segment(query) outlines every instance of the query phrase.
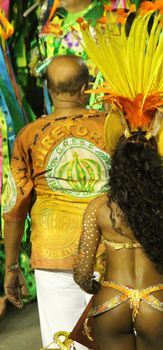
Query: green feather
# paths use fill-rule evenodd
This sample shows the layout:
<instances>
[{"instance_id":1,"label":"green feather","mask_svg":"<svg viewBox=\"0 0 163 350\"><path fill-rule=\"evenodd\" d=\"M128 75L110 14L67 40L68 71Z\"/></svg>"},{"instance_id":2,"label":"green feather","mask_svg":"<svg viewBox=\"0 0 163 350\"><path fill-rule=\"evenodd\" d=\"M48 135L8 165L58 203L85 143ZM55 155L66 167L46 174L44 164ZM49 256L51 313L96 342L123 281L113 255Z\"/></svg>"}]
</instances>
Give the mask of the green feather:
<instances>
[{"instance_id":1,"label":"green feather","mask_svg":"<svg viewBox=\"0 0 163 350\"><path fill-rule=\"evenodd\" d=\"M138 8L141 2L141 0L132 0L132 3L136 5L136 8Z\"/></svg>"}]
</instances>

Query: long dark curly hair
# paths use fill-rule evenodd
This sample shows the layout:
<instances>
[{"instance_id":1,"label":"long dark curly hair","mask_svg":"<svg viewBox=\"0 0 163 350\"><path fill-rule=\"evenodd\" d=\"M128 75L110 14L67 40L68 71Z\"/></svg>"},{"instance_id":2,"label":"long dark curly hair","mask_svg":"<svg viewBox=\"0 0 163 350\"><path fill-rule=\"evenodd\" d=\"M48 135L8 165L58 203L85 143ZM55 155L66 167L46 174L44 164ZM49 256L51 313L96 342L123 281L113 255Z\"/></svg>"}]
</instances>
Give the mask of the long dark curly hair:
<instances>
[{"instance_id":1,"label":"long dark curly hair","mask_svg":"<svg viewBox=\"0 0 163 350\"><path fill-rule=\"evenodd\" d=\"M155 263L159 272L163 273L163 174L161 158L157 152L155 140L153 137L148 142L143 135L134 134L128 140L120 139L115 150L112 160L112 166L110 172L110 190L109 197L118 204L122 211L125 219L131 228L138 242L143 246L144 250L152 262Z\"/></svg>"}]
</instances>

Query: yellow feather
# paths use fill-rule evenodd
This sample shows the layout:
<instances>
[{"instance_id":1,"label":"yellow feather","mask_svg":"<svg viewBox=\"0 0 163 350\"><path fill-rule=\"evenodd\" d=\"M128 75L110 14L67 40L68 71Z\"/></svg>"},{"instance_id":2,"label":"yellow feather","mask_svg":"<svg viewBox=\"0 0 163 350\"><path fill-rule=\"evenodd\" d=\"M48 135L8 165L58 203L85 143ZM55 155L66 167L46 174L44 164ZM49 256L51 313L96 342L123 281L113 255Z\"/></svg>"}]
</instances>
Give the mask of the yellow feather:
<instances>
[{"instance_id":1,"label":"yellow feather","mask_svg":"<svg viewBox=\"0 0 163 350\"><path fill-rule=\"evenodd\" d=\"M104 28L99 24L96 25L94 34L87 29L83 29L82 31L84 43L84 48L88 55L95 63L109 85L112 92L120 96L126 97L133 99L140 93L144 94L144 100L147 95L152 93L153 91L163 93L163 28L161 22L163 16L157 12L150 11L144 15L137 13L130 30L129 37L126 36L124 25L118 26L116 22L116 17L112 13L108 15L108 22ZM153 23L151 31L149 36L148 30L149 20L153 14Z\"/></svg>"},{"instance_id":2,"label":"yellow feather","mask_svg":"<svg viewBox=\"0 0 163 350\"><path fill-rule=\"evenodd\" d=\"M137 30L135 42L137 43L135 51L137 51L135 53L137 65L137 92L138 94L143 92L144 90L143 83L143 79L142 79L145 67L144 66L145 62L144 61L144 54L146 49L147 37L147 29L148 21L145 15L144 18L140 19L139 17L139 20L137 24Z\"/></svg>"},{"instance_id":3,"label":"yellow feather","mask_svg":"<svg viewBox=\"0 0 163 350\"><path fill-rule=\"evenodd\" d=\"M158 26L158 23L160 19L159 16L155 19L149 38L147 38L146 51L144 59L144 69L143 80L144 92L146 96L153 88L152 88L155 71L158 71L159 66L159 62L157 61L155 62L156 66L154 68L154 58L159 48L160 42L158 46L158 43L160 34L161 30L162 30L160 26ZM150 17L149 15L149 17L148 20Z\"/></svg>"}]
</instances>

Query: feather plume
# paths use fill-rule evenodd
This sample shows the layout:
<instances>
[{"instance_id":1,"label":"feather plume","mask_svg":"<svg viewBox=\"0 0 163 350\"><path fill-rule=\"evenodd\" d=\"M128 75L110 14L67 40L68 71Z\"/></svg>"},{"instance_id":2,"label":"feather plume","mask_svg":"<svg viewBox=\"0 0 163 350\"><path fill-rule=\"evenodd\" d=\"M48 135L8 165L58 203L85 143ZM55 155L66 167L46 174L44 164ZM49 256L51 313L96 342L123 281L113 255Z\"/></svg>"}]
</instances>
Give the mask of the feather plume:
<instances>
[{"instance_id":1,"label":"feather plume","mask_svg":"<svg viewBox=\"0 0 163 350\"><path fill-rule=\"evenodd\" d=\"M128 34L126 30L129 19L130 11L127 18L123 17L124 10L118 10L114 13L106 9L106 14L102 21L96 24L93 34L88 25L81 23L81 28L84 42L83 46L88 55L95 63L104 77L107 84L100 88L93 90L94 93L101 92L107 93L104 99L121 107L131 125L135 128L139 126L144 127L148 127L153 117L153 112L163 104L163 13L162 15L163 2L156 1L151 7L148 2L144 2L140 9L135 13L135 17ZM120 15L125 21L124 23L118 24ZM145 9L150 6L150 10ZM160 5L160 11L158 11Z\"/></svg>"}]
</instances>

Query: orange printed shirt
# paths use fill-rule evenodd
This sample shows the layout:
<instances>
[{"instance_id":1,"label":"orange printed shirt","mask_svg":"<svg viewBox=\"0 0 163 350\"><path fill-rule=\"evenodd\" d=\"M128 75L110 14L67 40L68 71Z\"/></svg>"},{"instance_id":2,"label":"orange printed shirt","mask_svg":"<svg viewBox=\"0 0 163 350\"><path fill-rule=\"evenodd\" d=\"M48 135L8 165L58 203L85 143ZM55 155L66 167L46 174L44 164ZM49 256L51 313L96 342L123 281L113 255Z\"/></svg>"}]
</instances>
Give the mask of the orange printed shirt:
<instances>
[{"instance_id":1,"label":"orange printed shirt","mask_svg":"<svg viewBox=\"0 0 163 350\"><path fill-rule=\"evenodd\" d=\"M32 227L31 239L32 243L32 266L35 268L54 269L71 269L73 265L73 261L77 248L81 233L82 217L88 203L91 199L108 191L108 174L110 166L110 156L105 152L104 137L104 125L106 114L98 111L86 111L85 115L78 115L70 117L56 118L52 116L44 116L22 129L15 140L7 186L4 212L4 220L12 222L19 222L24 220L28 212L30 212Z\"/></svg>"}]
</instances>

